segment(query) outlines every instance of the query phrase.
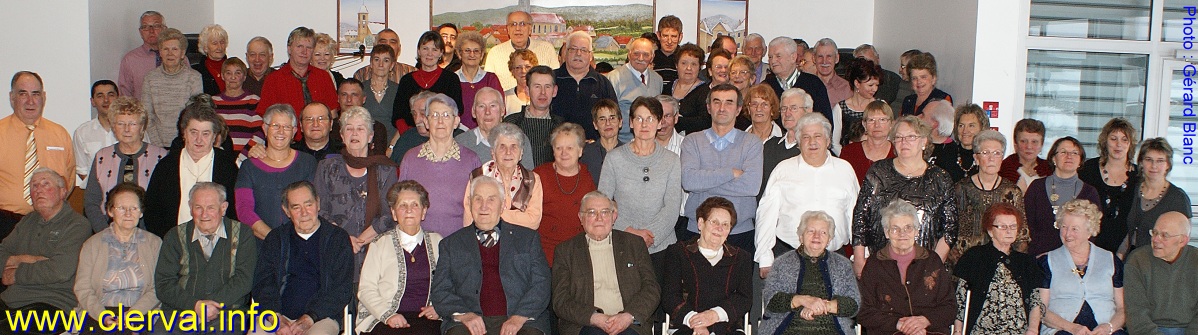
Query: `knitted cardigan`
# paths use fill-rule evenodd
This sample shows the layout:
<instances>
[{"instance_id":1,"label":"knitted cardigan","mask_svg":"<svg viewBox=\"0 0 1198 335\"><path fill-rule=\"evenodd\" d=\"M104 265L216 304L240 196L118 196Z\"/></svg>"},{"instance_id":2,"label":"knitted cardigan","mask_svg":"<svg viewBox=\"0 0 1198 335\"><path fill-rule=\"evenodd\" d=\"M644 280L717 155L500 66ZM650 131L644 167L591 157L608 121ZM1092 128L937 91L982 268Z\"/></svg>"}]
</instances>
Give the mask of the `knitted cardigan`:
<instances>
[{"instance_id":1,"label":"knitted cardigan","mask_svg":"<svg viewBox=\"0 0 1198 335\"><path fill-rule=\"evenodd\" d=\"M844 296L855 300L860 307L861 297L852 264L848 258L836 253L828 253L828 257L821 261L818 269L825 281L825 285L831 287L832 296ZM767 301L777 293L797 293L797 286L804 270L817 270L806 268L802 259L796 251L786 253L776 258L768 277L765 279L763 297ZM775 313L765 310L757 330L757 334L775 334L778 327L785 327L781 324L791 313ZM853 320L854 314L835 318L841 334L851 334L855 324Z\"/></svg>"}]
</instances>

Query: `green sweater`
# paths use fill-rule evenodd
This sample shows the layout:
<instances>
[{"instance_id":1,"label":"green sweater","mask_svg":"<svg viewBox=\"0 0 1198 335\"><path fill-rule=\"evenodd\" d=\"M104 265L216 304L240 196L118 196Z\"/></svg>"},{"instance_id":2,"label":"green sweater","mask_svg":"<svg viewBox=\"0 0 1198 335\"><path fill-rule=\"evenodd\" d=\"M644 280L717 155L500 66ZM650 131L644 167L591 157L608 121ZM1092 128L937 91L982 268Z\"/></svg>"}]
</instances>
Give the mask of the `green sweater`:
<instances>
[{"instance_id":1,"label":"green sweater","mask_svg":"<svg viewBox=\"0 0 1198 335\"><path fill-rule=\"evenodd\" d=\"M16 270L16 283L5 290L0 296L4 303L11 308L17 308L34 303L46 303L63 310L74 308L77 304L73 289L80 250L83 244L91 235L90 223L81 215L75 212L64 203L62 209L49 220L44 220L35 210L18 222L14 229L0 244L0 264L5 264L11 256L22 255L42 256L49 259L37 262L22 264Z\"/></svg>"},{"instance_id":2,"label":"green sweater","mask_svg":"<svg viewBox=\"0 0 1198 335\"><path fill-rule=\"evenodd\" d=\"M1151 248L1146 247L1135 250L1128 257L1125 265L1124 292L1127 322L1125 328L1132 334L1160 334L1157 327L1168 327L1187 328L1187 334L1198 333L1198 264L1198 248L1185 245L1176 261L1170 264L1152 255Z\"/></svg>"},{"instance_id":3,"label":"green sweater","mask_svg":"<svg viewBox=\"0 0 1198 335\"><path fill-rule=\"evenodd\" d=\"M240 310L248 308L256 263L258 256L258 241L248 226L226 218L223 223L228 239L223 238L218 241L210 259L205 260L199 241L191 241L194 230L194 221L189 221L170 229L163 238L161 250L155 272L155 289L164 311L183 310L194 310L197 300L211 300L225 304L225 310ZM182 277L182 257L185 250L188 256L187 261L188 267L186 281ZM231 240L237 235L238 245L236 249L235 259L231 260ZM179 234L184 234L185 247L180 241ZM231 270L231 264L235 264L235 268Z\"/></svg>"}]
</instances>

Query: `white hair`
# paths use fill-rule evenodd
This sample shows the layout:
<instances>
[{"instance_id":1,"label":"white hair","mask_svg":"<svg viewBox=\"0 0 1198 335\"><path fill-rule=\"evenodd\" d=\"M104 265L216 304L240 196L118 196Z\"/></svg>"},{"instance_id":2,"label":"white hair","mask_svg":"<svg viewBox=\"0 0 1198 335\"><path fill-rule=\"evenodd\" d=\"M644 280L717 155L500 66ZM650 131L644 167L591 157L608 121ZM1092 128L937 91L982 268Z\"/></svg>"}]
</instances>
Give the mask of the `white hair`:
<instances>
[{"instance_id":1,"label":"white hair","mask_svg":"<svg viewBox=\"0 0 1198 335\"><path fill-rule=\"evenodd\" d=\"M793 55L797 52L798 45L792 38L784 36L780 36L771 40L768 46L769 49L775 49L780 47L784 50L786 54Z\"/></svg>"}]
</instances>

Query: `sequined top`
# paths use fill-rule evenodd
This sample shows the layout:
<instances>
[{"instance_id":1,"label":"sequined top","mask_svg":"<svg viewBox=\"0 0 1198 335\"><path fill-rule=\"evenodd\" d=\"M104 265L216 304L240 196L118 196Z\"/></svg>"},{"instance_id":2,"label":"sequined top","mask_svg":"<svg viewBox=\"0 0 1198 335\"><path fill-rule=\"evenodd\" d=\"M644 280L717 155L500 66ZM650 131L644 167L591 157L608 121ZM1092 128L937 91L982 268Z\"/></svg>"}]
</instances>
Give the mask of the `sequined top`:
<instances>
[{"instance_id":1,"label":"sequined top","mask_svg":"<svg viewBox=\"0 0 1198 335\"><path fill-rule=\"evenodd\" d=\"M1023 213L1024 207L1023 193L1013 182L1000 178L999 184L992 190L984 190L976 186L972 181L973 177L969 177L961 180L954 185L954 195L958 212L958 221L957 240L949 254L946 263L951 265L968 249L988 242L988 235L982 226L982 217L986 210L993 204L1003 202L1013 205ZM1027 244L1030 240L1027 228L1025 226L1017 236L1012 248L1021 251L1026 250Z\"/></svg>"},{"instance_id":2,"label":"sequined top","mask_svg":"<svg viewBox=\"0 0 1198 335\"><path fill-rule=\"evenodd\" d=\"M953 183L947 173L942 169L931 164L921 176L908 178L897 171L894 165L894 159L883 159L874 163L867 173L859 194L853 216L853 245L866 246L872 254L885 245L887 241L881 223L881 210L894 199L900 199L910 202L917 210L917 230L915 240L916 244L929 250L935 250L936 242L943 237L949 245L955 245L957 238L957 205L952 191Z\"/></svg>"}]
</instances>

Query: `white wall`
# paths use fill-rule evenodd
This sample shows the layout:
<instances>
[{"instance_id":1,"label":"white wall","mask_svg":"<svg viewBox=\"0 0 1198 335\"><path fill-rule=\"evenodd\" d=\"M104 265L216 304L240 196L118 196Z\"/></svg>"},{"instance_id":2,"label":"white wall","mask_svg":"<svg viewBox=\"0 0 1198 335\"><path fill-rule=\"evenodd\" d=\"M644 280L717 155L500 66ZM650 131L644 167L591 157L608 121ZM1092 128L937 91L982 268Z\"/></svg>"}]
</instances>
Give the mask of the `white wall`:
<instances>
[{"instance_id":1,"label":"white wall","mask_svg":"<svg viewBox=\"0 0 1198 335\"><path fill-rule=\"evenodd\" d=\"M337 2L332 0L258 0L252 1L230 0L210 0L215 22L221 24L229 34L230 42L227 52L231 57L245 58L245 47L249 40L256 36L264 36L272 42L274 49L274 65L279 65L287 61L286 40L290 31L299 26L303 26L314 29L319 33L328 33L336 36L336 20Z\"/></svg>"},{"instance_id":2,"label":"white wall","mask_svg":"<svg viewBox=\"0 0 1198 335\"><path fill-rule=\"evenodd\" d=\"M985 101L999 101L999 118L991 120L991 127L997 127L1005 134L1011 134L1015 122L1023 117L1023 100L1025 85L1021 82L1026 68L1026 54L1024 50L1028 33L1028 23L1029 3L1020 1L1016 6L1010 0L978 0L979 19L976 40L985 43L977 43L975 61L978 65L974 71L974 84L973 93L974 101L980 104Z\"/></svg>"},{"instance_id":3,"label":"white wall","mask_svg":"<svg viewBox=\"0 0 1198 335\"><path fill-rule=\"evenodd\" d=\"M820 38L829 37L836 41L839 48L853 48L864 43L874 43L876 34L875 27L875 7L892 0L880 0L876 6L874 0L750 0L748 30L761 34L767 41L778 36L786 36L803 39L813 46ZM689 22L698 22L696 17ZM658 1L659 7L663 1Z\"/></svg>"},{"instance_id":4,"label":"white wall","mask_svg":"<svg viewBox=\"0 0 1198 335\"><path fill-rule=\"evenodd\" d=\"M71 133L80 124L90 119L89 81L90 62L85 51L89 49L88 31L89 27L88 6L85 2L71 5L51 6L40 1L0 0L0 6L4 13L4 19L0 21L0 30L5 32L3 39L7 47L0 48L0 76L6 93L11 90L9 83L13 73L24 70L37 72L43 78L46 97L44 117L60 124ZM0 118L12 114L11 104L6 102L0 110ZM45 29L47 22L53 22L53 29Z\"/></svg>"},{"instance_id":5,"label":"white wall","mask_svg":"<svg viewBox=\"0 0 1198 335\"><path fill-rule=\"evenodd\" d=\"M973 100L975 56L975 45L980 41L991 43L977 38L978 25L984 24L985 29L996 20L986 17L984 22L979 22L979 0L885 0L876 2L875 8L873 41L881 54L883 67L897 72L899 66L899 55L906 50L915 49L932 53L937 60L938 80L937 87L953 95L955 106ZM1010 1L995 0L1010 7ZM995 47L1010 47L1010 44L996 44Z\"/></svg>"},{"instance_id":6,"label":"white wall","mask_svg":"<svg viewBox=\"0 0 1198 335\"><path fill-rule=\"evenodd\" d=\"M169 27L177 29L186 34L197 33L205 26L213 22L213 0L166 1L162 0L89 0L87 8L90 22L86 36L90 38L91 43L90 50L91 78L92 82L103 79L117 80L120 60L127 51L143 44L138 30L140 15L147 10L158 11L164 15L164 23Z\"/></svg>"}]
</instances>

